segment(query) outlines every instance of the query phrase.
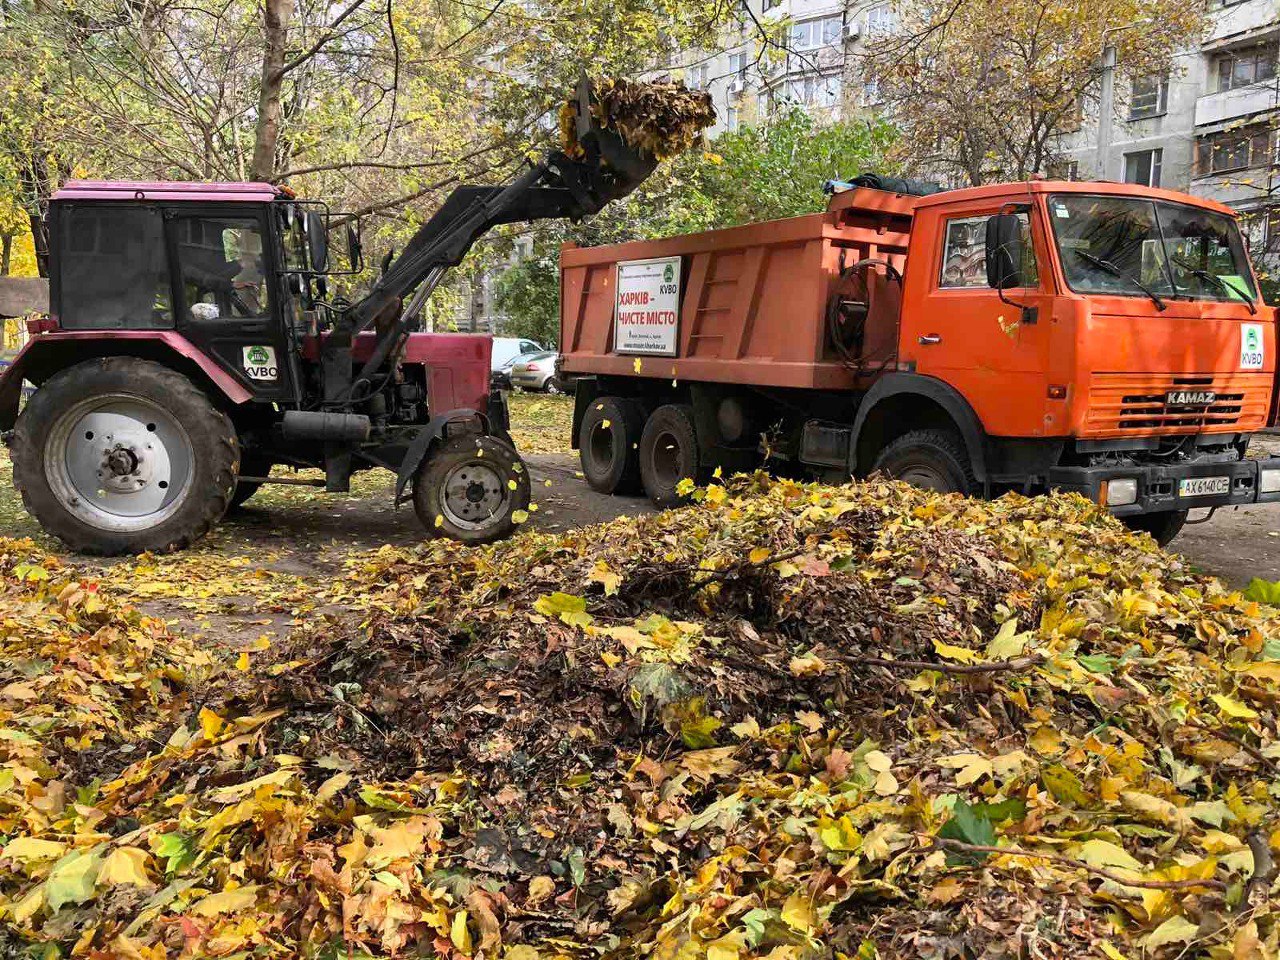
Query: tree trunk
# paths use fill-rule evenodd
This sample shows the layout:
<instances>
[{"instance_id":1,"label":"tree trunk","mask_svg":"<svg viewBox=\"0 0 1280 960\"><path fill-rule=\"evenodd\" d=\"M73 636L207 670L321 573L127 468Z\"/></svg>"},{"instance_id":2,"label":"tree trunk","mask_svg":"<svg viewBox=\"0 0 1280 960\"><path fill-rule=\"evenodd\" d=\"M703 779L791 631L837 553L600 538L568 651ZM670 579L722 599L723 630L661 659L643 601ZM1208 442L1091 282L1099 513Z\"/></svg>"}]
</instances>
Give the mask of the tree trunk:
<instances>
[{"instance_id":1,"label":"tree trunk","mask_svg":"<svg viewBox=\"0 0 1280 960\"><path fill-rule=\"evenodd\" d=\"M253 180L267 182L274 177L276 150L280 131L281 101L289 20L292 12L292 0L264 0L264 45L257 126L251 173Z\"/></svg>"},{"instance_id":2,"label":"tree trunk","mask_svg":"<svg viewBox=\"0 0 1280 960\"><path fill-rule=\"evenodd\" d=\"M6 233L0 239L0 276L8 276L11 271L11 261L13 233Z\"/></svg>"}]
</instances>

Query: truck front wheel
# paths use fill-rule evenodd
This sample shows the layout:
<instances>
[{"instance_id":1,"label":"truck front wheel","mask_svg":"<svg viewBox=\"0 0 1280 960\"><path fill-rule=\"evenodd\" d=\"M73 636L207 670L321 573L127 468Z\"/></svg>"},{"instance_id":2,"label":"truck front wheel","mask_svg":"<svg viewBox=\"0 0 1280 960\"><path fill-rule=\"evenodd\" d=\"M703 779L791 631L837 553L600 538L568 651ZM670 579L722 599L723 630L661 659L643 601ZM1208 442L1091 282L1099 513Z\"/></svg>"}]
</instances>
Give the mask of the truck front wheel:
<instances>
[{"instance_id":1,"label":"truck front wheel","mask_svg":"<svg viewBox=\"0 0 1280 960\"><path fill-rule=\"evenodd\" d=\"M669 404L658 408L647 420L640 443L640 468L645 490L655 505L663 509L680 504L685 499L679 492L678 485L682 479L695 480L699 471L700 455L692 407L680 404Z\"/></svg>"},{"instance_id":2,"label":"truck front wheel","mask_svg":"<svg viewBox=\"0 0 1280 960\"><path fill-rule=\"evenodd\" d=\"M12 443L14 481L28 510L46 530L75 550L100 556L179 549L204 536L226 511L234 491L239 455L236 431L228 418L187 377L156 363L127 356L88 361L57 374L38 389L17 421Z\"/></svg>"},{"instance_id":3,"label":"truck front wheel","mask_svg":"<svg viewBox=\"0 0 1280 960\"><path fill-rule=\"evenodd\" d=\"M583 474L589 485L598 492L606 494L636 492L640 478L638 449L644 424L644 412L639 403L627 398L605 396L594 400L585 412L579 431L579 451Z\"/></svg>"},{"instance_id":4,"label":"truck front wheel","mask_svg":"<svg viewBox=\"0 0 1280 960\"><path fill-rule=\"evenodd\" d=\"M880 451L873 464L873 470L920 488L942 493L960 493L968 495L976 488L976 482L964 443L956 433L944 430L929 429L909 432L897 438Z\"/></svg>"},{"instance_id":5,"label":"truck front wheel","mask_svg":"<svg viewBox=\"0 0 1280 960\"><path fill-rule=\"evenodd\" d=\"M1121 517L1121 522L1132 531L1149 533L1160 547L1164 547L1176 537L1186 523L1189 511L1180 510Z\"/></svg>"},{"instance_id":6,"label":"truck front wheel","mask_svg":"<svg viewBox=\"0 0 1280 960\"><path fill-rule=\"evenodd\" d=\"M513 448L496 437L468 434L455 437L432 451L419 469L413 491L415 511L427 530L434 535L443 535L467 544L484 544L508 537L517 525L517 513L529 509L531 486L527 467Z\"/></svg>"}]
</instances>

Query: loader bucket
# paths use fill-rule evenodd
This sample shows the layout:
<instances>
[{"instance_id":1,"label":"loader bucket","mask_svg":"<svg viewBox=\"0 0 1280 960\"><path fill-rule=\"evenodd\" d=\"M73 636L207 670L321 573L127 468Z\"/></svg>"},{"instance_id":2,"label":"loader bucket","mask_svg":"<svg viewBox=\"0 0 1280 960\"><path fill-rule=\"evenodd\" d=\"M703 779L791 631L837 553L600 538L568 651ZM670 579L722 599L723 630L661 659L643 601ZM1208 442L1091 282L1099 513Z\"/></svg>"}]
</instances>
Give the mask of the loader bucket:
<instances>
[{"instance_id":1,"label":"loader bucket","mask_svg":"<svg viewBox=\"0 0 1280 960\"><path fill-rule=\"evenodd\" d=\"M600 163L610 173L613 184L607 201L625 196L631 192L653 173L659 161L651 154L628 145L619 134L603 127L593 114L591 108L593 94L590 80L583 76L578 85L574 102L577 139L586 152L586 163Z\"/></svg>"}]
</instances>

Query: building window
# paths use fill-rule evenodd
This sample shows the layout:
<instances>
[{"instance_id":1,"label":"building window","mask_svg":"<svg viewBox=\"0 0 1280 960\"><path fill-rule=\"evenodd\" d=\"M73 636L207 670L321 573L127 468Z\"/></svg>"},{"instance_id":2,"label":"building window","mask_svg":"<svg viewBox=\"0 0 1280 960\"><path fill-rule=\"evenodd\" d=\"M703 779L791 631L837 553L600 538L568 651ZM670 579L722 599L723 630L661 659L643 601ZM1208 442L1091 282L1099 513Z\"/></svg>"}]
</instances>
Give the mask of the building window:
<instances>
[{"instance_id":1,"label":"building window","mask_svg":"<svg viewBox=\"0 0 1280 960\"><path fill-rule=\"evenodd\" d=\"M782 0L763 0L763 4L762 8L763 12L768 12L771 10L776 8L781 5Z\"/></svg>"},{"instance_id":2,"label":"building window","mask_svg":"<svg viewBox=\"0 0 1280 960\"><path fill-rule=\"evenodd\" d=\"M865 81L862 85L861 98L862 106L869 107L881 104L883 97L880 87L879 81L875 79Z\"/></svg>"},{"instance_id":3,"label":"building window","mask_svg":"<svg viewBox=\"0 0 1280 960\"><path fill-rule=\"evenodd\" d=\"M1264 45L1235 51L1219 57L1216 64L1217 90L1222 91L1231 90L1274 78L1276 73L1277 48L1275 44Z\"/></svg>"},{"instance_id":4,"label":"building window","mask_svg":"<svg viewBox=\"0 0 1280 960\"><path fill-rule=\"evenodd\" d=\"M726 114L726 127L729 132L736 132L740 124L740 108L735 105L729 105Z\"/></svg>"},{"instance_id":5,"label":"building window","mask_svg":"<svg viewBox=\"0 0 1280 960\"><path fill-rule=\"evenodd\" d=\"M839 15L794 23L791 29L790 48L797 51L810 50L838 43L842 24Z\"/></svg>"},{"instance_id":6,"label":"building window","mask_svg":"<svg viewBox=\"0 0 1280 960\"><path fill-rule=\"evenodd\" d=\"M729 71L732 76L741 77L745 77L747 69L747 53L744 51L740 51L729 54Z\"/></svg>"},{"instance_id":7,"label":"building window","mask_svg":"<svg viewBox=\"0 0 1280 960\"><path fill-rule=\"evenodd\" d=\"M707 88L709 77L709 64L705 63L688 66L685 71L686 83L687 87L691 90L703 90Z\"/></svg>"},{"instance_id":8,"label":"building window","mask_svg":"<svg viewBox=\"0 0 1280 960\"><path fill-rule=\"evenodd\" d=\"M841 83L839 76L814 77L810 76L791 80L787 84L785 94L786 98L793 103L822 107L834 107L840 101Z\"/></svg>"},{"instance_id":9,"label":"building window","mask_svg":"<svg viewBox=\"0 0 1280 960\"><path fill-rule=\"evenodd\" d=\"M1152 187L1160 186L1162 158L1162 149L1150 150L1124 154L1124 182Z\"/></svg>"},{"instance_id":10,"label":"building window","mask_svg":"<svg viewBox=\"0 0 1280 960\"><path fill-rule=\"evenodd\" d=\"M868 36L892 32L896 26L896 19L890 4L882 4L871 8L865 13L865 30Z\"/></svg>"},{"instance_id":11,"label":"building window","mask_svg":"<svg viewBox=\"0 0 1280 960\"><path fill-rule=\"evenodd\" d=\"M1048 164L1046 172L1050 179L1070 181L1079 181L1079 161L1061 159Z\"/></svg>"},{"instance_id":12,"label":"building window","mask_svg":"<svg viewBox=\"0 0 1280 960\"><path fill-rule=\"evenodd\" d=\"M1168 81L1167 76L1157 75L1148 75L1134 79L1131 93L1129 119L1134 120L1154 117L1167 113Z\"/></svg>"},{"instance_id":13,"label":"building window","mask_svg":"<svg viewBox=\"0 0 1280 960\"><path fill-rule=\"evenodd\" d=\"M1272 163L1270 130L1256 127L1222 132L1201 138L1197 143L1194 170L1194 176L1205 176L1241 170Z\"/></svg>"}]
</instances>

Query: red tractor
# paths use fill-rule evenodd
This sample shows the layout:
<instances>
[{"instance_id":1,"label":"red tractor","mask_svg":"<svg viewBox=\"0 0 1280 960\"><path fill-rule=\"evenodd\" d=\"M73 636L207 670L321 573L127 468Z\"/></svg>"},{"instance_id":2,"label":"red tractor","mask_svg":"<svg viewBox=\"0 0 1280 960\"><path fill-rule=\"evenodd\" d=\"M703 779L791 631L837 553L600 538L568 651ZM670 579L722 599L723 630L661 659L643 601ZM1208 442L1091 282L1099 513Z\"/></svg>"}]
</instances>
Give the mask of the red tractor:
<instances>
[{"instance_id":1,"label":"red tractor","mask_svg":"<svg viewBox=\"0 0 1280 960\"><path fill-rule=\"evenodd\" d=\"M0 378L0 432L11 448L15 485L41 526L78 551L109 555L179 548L201 537L233 506L251 497L276 465L323 468L327 491L347 492L353 472L380 466L396 472L395 504L410 500L428 531L476 544L508 535L530 496L529 474L510 440L504 397L490 391L490 337L420 332L422 307L437 285L483 233L498 224L547 218L581 218L633 190L657 163L593 121L585 82L574 105L580 156L553 151L504 187L464 186L455 190L360 301L351 304L328 294L328 208L267 184L70 182L51 202L51 316L34 323L30 342ZM362 270L358 233L348 226L352 273ZM37 388L19 414L24 380Z\"/></svg>"}]
</instances>

